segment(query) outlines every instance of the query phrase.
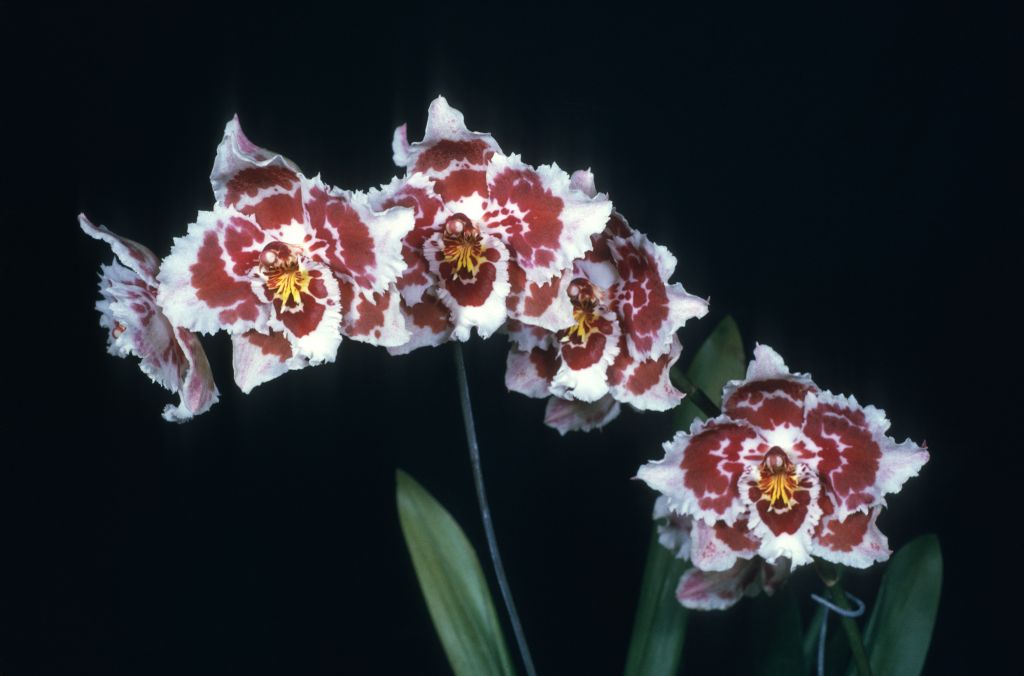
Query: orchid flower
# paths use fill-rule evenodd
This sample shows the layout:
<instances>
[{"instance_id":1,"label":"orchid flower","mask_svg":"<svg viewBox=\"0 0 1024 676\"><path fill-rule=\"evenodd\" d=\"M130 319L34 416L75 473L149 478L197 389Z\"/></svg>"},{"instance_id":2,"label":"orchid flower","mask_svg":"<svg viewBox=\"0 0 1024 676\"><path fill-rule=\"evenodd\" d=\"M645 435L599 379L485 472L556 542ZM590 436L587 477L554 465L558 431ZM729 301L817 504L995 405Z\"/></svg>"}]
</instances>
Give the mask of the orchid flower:
<instances>
[{"instance_id":1,"label":"orchid flower","mask_svg":"<svg viewBox=\"0 0 1024 676\"><path fill-rule=\"evenodd\" d=\"M183 422L209 409L219 397L205 353L197 336L169 320L157 301L157 277L160 264L158 258L145 246L117 235L102 225L95 225L82 213L78 218L82 230L91 237L109 244L116 258L111 264L101 266L99 287L101 298L95 305L100 315L100 326L107 330L107 350L111 355L122 357L133 355L139 358L139 368L157 384L179 395L180 404L166 406L162 415L165 420Z\"/></svg>"},{"instance_id":2,"label":"orchid flower","mask_svg":"<svg viewBox=\"0 0 1024 676\"><path fill-rule=\"evenodd\" d=\"M216 200L213 210L201 212L184 237L176 238L171 254L164 260L159 277L159 299L169 319L204 334L225 330L233 336L235 380L244 392L291 369L333 361L343 336L377 345L398 346L410 339L399 309L396 281L403 272L402 240L413 228L413 211L398 207L379 212L370 207L367 195L326 186L318 176L307 178L290 159L255 145L246 138L236 117L228 123L210 176Z\"/></svg>"},{"instance_id":3,"label":"orchid flower","mask_svg":"<svg viewBox=\"0 0 1024 676\"><path fill-rule=\"evenodd\" d=\"M395 354L453 339L465 342L474 328L485 339L502 326L509 317L555 330L572 322L572 310L567 301L549 315L530 314L530 298L537 293L550 295L558 278L592 247L591 236L602 230L612 208L605 195L587 194L571 184L569 176L554 164L535 168L524 163L518 155L505 155L490 134L469 131L461 113L440 96L430 105L424 140L409 144L405 124L396 130L393 142L394 161L407 172L370 196L375 207L405 206L416 209L416 228L405 238L403 253L408 268L397 283L412 341L391 350Z\"/></svg>"},{"instance_id":4,"label":"orchid flower","mask_svg":"<svg viewBox=\"0 0 1024 676\"><path fill-rule=\"evenodd\" d=\"M671 253L631 227L622 215L613 211L602 232L592 237L592 248L552 285L559 293L544 299L532 298L532 311L542 315L561 302L570 304L573 319L554 331L520 321L509 321L508 334L513 344L507 361L506 384L509 389L536 398L551 396L544 422L562 432L594 429L610 421L620 412L619 403L627 403L639 410L665 411L676 406L684 396L670 382L669 371L682 353L676 333L688 320L706 315L708 302L686 292L680 283L668 283L677 263ZM590 171L577 171L571 183L586 194L597 194ZM555 398L574 402L572 406L557 402Z\"/></svg>"},{"instance_id":5,"label":"orchid flower","mask_svg":"<svg viewBox=\"0 0 1024 676\"><path fill-rule=\"evenodd\" d=\"M742 561L760 557L772 565L787 558L794 567L807 564L815 557L861 569L890 557L887 540L875 523L889 493L894 493L928 461L928 450L908 440L900 444L885 434L890 424L883 411L871 406L861 406L856 399L820 390L807 374L791 374L781 357L768 346L758 345L744 380L725 385L723 415L706 421L695 421L689 432L680 432L665 445L665 459L641 466L637 476L665 497L665 508L671 513L691 520L689 556L701 571L727 571Z\"/></svg>"}]
</instances>

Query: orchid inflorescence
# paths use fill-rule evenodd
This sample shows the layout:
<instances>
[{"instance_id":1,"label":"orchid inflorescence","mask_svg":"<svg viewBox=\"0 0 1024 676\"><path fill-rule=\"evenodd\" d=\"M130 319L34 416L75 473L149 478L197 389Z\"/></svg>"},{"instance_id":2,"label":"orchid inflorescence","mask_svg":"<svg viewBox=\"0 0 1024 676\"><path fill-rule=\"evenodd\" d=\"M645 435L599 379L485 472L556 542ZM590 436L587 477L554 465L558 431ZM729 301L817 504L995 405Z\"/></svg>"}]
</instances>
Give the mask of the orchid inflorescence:
<instances>
[{"instance_id":1,"label":"orchid inflorescence","mask_svg":"<svg viewBox=\"0 0 1024 676\"><path fill-rule=\"evenodd\" d=\"M166 420L183 421L208 410L219 397L197 333L227 332L232 340L234 380L244 393L287 372L334 361L343 337L386 348L391 355L503 331L510 343L505 380L509 390L547 400L545 423L561 432L598 429L618 416L622 403L642 411L667 411L684 399L668 375L682 353L677 331L690 319L705 316L709 303L669 281L676 268L676 257L626 222L587 169L568 174L555 164L533 167L516 154L505 154L491 134L469 131L461 114L439 96L430 106L423 141L409 143L405 124L393 133L393 159L405 174L367 192L342 190L306 173L286 157L251 143L235 117L227 125L210 174L215 203L196 217L162 262L147 248L79 217L84 232L111 245L117 260L101 270L99 311L111 354L139 357L141 370L181 399L163 411ZM862 568L889 557L888 544L875 523L889 493L894 493L928 461L928 451L909 441L899 444L885 434L889 424L883 411L818 388L808 375L791 373L777 353L760 345L744 379L726 384L721 416L698 422L665 444L665 459L642 466L637 476L660 494L654 511L662 544L694 565L680 580L676 596L685 606L708 609L729 607L744 594L774 590L794 567L819 559Z\"/></svg>"}]
</instances>

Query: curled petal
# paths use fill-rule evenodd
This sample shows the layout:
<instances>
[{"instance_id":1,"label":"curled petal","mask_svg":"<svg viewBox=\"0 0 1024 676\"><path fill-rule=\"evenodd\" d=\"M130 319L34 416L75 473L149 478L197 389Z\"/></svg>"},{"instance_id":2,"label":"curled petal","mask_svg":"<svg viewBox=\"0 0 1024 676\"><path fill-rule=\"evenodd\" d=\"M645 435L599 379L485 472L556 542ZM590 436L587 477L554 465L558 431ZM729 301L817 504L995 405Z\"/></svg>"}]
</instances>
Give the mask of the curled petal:
<instances>
[{"instance_id":1,"label":"curled petal","mask_svg":"<svg viewBox=\"0 0 1024 676\"><path fill-rule=\"evenodd\" d=\"M667 497L669 508L678 513L691 515L711 525L718 521L732 525L746 509L739 495L739 479L746 466L754 462L763 455L762 443L756 430L745 423L730 420L724 416L705 422L695 421L690 433L678 432L672 440L664 444L666 455L662 460L649 462L639 469L637 477Z\"/></svg>"},{"instance_id":2,"label":"curled petal","mask_svg":"<svg viewBox=\"0 0 1024 676\"><path fill-rule=\"evenodd\" d=\"M595 402L609 393L608 370L619 353L620 329L613 317L609 314L600 320L582 344L571 341L560 343L561 364L552 382L552 393L561 398L574 399L585 402Z\"/></svg>"},{"instance_id":3,"label":"curled petal","mask_svg":"<svg viewBox=\"0 0 1024 676\"><path fill-rule=\"evenodd\" d=\"M267 333L271 309L253 290L259 256L267 240L264 232L247 217L228 209L216 207L214 212L200 212L195 223L190 224L186 236L175 239L170 255L164 260L157 278L159 282L158 301L173 324L204 333L214 333L220 330L239 333L252 329Z\"/></svg>"},{"instance_id":4,"label":"curled petal","mask_svg":"<svg viewBox=\"0 0 1024 676\"><path fill-rule=\"evenodd\" d=\"M304 179L303 184L305 203L310 229L317 242L310 245L312 256L329 267L339 279L355 285L367 297L383 292L402 275L406 267L403 255L403 240L413 229L415 220L413 209L400 206L393 207L381 212L374 211L366 194L326 187L319 179Z\"/></svg>"},{"instance_id":5,"label":"curled petal","mask_svg":"<svg viewBox=\"0 0 1024 676\"><path fill-rule=\"evenodd\" d=\"M474 326L481 337L486 338L503 326L506 316L506 299L510 290L508 279L508 251L498 239L485 233L481 235L482 258L476 271L456 268L455 264L446 260L441 234L436 234L425 242L424 249L431 271L439 280L437 296L450 311L453 324L453 337L460 341L467 341Z\"/></svg>"},{"instance_id":6,"label":"curled petal","mask_svg":"<svg viewBox=\"0 0 1024 676\"><path fill-rule=\"evenodd\" d=\"M845 519L855 511L867 512L869 508L883 503L883 495L899 491L905 481L916 475L929 458L927 450L908 440L900 444L885 434L890 424L883 411L872 406L861 407L854 398L823 391L808 394L806 404L807 411L804 432L816 456L816 468L828 492L836 502L838 519Z\"/></svg>"},{"instance_id":7,"label":"curled petal","mask_svg":"<svg viewBox=\"0 0 1024 676\"><path fill-rule=\"evenodd\" d=\"M234 380L243 393L248 394L257 386L276 378L291 370L299 370L309 365L306 359L295 356L289 340L284 333L278 332L263 334L256 331L249 331L244 333L231 335Z\"/></svg>"},{"instance_id":8,"label":"curled petal","mask_svg":"<svg viewBox=\"0 0 1024 676\"><path fill-rule=\"evenodd\" d=\"M602 427L616 418L621 412L621 406L608 395L597 401L590 403L566 400L556 397L549 398L546 409L544 422L548 426L556 430L563 436L570 431L579 431L588 432Z\"/></svg>"},{"instance_id":9,"label":"curled petal","mask_svg":"<svg viewBox=\"0 0 1024 676\"><path fill-rule=\"evenodd\" d=\"M882 507L874 507L868 513L856 512L840 520L829 498L823 494L819 499L823 512L812 541L811 554L836 563L856 568L867 568L875 563L887 560L891 553L886 536L878 529L876 522Z\"/></svg>"},{"instance_id":10,"label":"curled petal","mask_svg":"<svg viewBox=\"0 0 1024 676\"><path fill-rule=\"evenodd\" d=\"M492 204L487 214L488 227L499 233L512 251L527 280L542 284L571 267L574 260L583 257L592 247L591 236L603 230L613 207L605 194L598 194L592 197L572 187L569 176L556 165L545 165L534 169L522 162L519 156L494 155L487 168L487 183Z\"/></svg>"},{"instance_id":11,"label":"curled petal","mask_svg":"<svg viewBox=\"0 0 1024 676\"><path fill-rule=\"evenodd\" d=\"M618 401L629 404L640 410L666 411L678 405L684 395L673 386L670 379L670 370L680 357L682 348L678 338L672 336L672 350L660 357L641 360L634 359L626 346L625 336L620 341L620 351L608 372L611 395Z\"/></svg>"},{"instance_id":12,"label":"curled petal","mask_svg":"<svg viewBox=\"0 0 1024 676\"><path fill-rule=\"evenodd\" d=\"M244 213L252 215L261 226L267 228L302 220L302 204L298 189L300 170L292 161L281 155L255 145L243 134L237 115L226 125L222 141L219 145L210 178L217 202L223 205L233 206Z\"/></svg>"},{"instance_id":13,"label":"curled petal","mask_svg":"<svg viewBox=\"0 0 1024 676\"><path fill-rule=\"evenodd\" d=\"M737 419L743 419L764 430L783 427L798 429L803 425L805 395L818 390L808 374L791 374L780 355L766 345L756 345L753 358L748 367L746 378L741 381L731 381L724 387L723 408L726 414Z\"/></svg>"},{"instance_id":14,"label":"curled petal","mask_svg":"<svg viewBox=\"0 0 1024 676\"><path fill-rule=\"evenodd\" d=\"M723 571L706 571L695 568L688 569L681 578L676 590L676 597L682 605L690 609L705 610L724 610L734 605L745 595L755 595L760 589L759 581L761 573L762 562L757 559L737 560L732 567Z\"/></svg>"},{"instance_id":15,"label":"curled petal","mask_svg":"<svg viewBox=\"0 0 1024 676\"><path fill-rule=\"evenodd\" d=\"M773 503L760 490L761 469L760 465L748 465L740 479L741 495L750 512L749 521L750 532L761 542L757 553L771 564L781 557L789 558L794 566L804 565L811 562L811 536L822 514L819 502L820 488L816 474L806 465L801 463L796 466L797 489L793 494L791 503L784 506Z\"/></svg>"},{"instance_id":16,"label":"curled petal","mask_svg":"<svg viewBox=\"0 0 1024 676\"><path fill-rule=\"evenodd\" d=\"M450 106L445 98L440 96L430 104L424 139L409 145L404 124L396 130L393 142L394 160L397 165L406 168L409 173L421 172L435 178L447 178L454 172L467 169L482 169L492 154L501 152L497 143L490 134L469 131L465 124L463 114Z\"/></svg>"},{"instance_id":17,"label":"curled petal","mask_svg":"<svg viewBox=\"0 0 1024 676\"><path fill-rule=\"evenodd\" d=\"M676 259L666 248L652 243L641 233L635 232L628 238L611 237L608 245L622 281L613 293L631 356L635 359L656 358L668 353L672 346L672 338L687 320L704 316L708 310L707 301L687 293L679 283L667 284L676 266Z\"/></svg>"},{"instance_id":18,"label":"curled petal","mask_svg":"<svg viewBox=\"0 0 1024 676\"><path fill-rule=\"evenodd\" d=\"M410 334L410 338L403 344L388 348L389 354L394 355L406 354L421 347L434 347L450 340L452 336L453 326L448 308L433 295L426 294L421 301L413 305L407 305L404 300L400 300L400 308L405 321L405 325Z\"/></svg>"},{"instance_id":19,"label":"curled petal","mask_svg":"<svg viewBox=\"0 0 1024 676\"><path fill-rule=\"evenodd\" d=\"M160 265L159 260L152 251L143 245L117 235L102 225L94 225L83 212L78 218L80 226L85 233L95 239L105 242L110 245L112 250L122 265L126 266L150 286L156 287L156 278Z\"/></svg>"},{"instance_id":20,"label":"curled petal","mask_svg":"<svg viewBox=\"0 0 1024 676\"><path fill-rule=\"evenodd\" d=\"M511 391L535 398L543 398L551 395L551 382L559 366L559 358L557 349L553 347L545 348L537 347L527 351L521 350L513 346L509 351L505 379L506 386Z\"/></svg>"},{"instance_id":21,"label":"curled petal","mask_svg":"<svg viewBox=\"0 0 1024 676\"><path fill-rule=\"evenodd\" d=\"M572 275L564 274L542 284L527 281L525 274L515 261L510 261L509 272L511 291L507 301L508 316L512 319L553 332L567 328L573 324L573 308L567 291L572 279Z\"/></svg>"},{"instance_id":22,"label":"curled petal","mask_svg":"<svg viewBox=\"0 0 1024 676\"><path fill-rule=\"evenodd\" d=\"M149 264L156 257L141 245L121 238L102 226L94 226L83 214L80 219L83 230L92 237L109 243L119 261L101 267L99 290L102 298L95 305L100 314L99 325L108 331L107 351L118 358L133 355L139 358L140 369L155 382L179 396L180 404L166 406L163 412L164 420L181 422L206 411L217 401L219 396L206 355L197 337L185 329L173 325L158 306L154 275Z\"/></svg>"},{"instance_id":23,"label":"curled petal","mask_svg":"<svg viewBox=\"0 0 1024 676\"><path fill-rule=\"evenodd\" d=\"M358 294L352 285L342 282L340 286L342 315L342 333L346 337L376 346L397 347L405 344L411 339L411 333L406 327L405 317L401 309L401 298L396 287L392 285L386 292L374 295L370 298Z\"/></svg>"},{"instance_id":24,"label":"curled petal","mask_svg":"<svg viewBox=\"0 0 1024 676\"><path fill-rule=\"evenodd\" d=\"M739 520L731 526L722 521L708 524L701 520L694 520L690 534L691 540L690 555L695 567L707 571L724 571L729 569L740 559L751 559L758 552L758 540L750 533L746 520Z\"/></svg>"}]
</instances>

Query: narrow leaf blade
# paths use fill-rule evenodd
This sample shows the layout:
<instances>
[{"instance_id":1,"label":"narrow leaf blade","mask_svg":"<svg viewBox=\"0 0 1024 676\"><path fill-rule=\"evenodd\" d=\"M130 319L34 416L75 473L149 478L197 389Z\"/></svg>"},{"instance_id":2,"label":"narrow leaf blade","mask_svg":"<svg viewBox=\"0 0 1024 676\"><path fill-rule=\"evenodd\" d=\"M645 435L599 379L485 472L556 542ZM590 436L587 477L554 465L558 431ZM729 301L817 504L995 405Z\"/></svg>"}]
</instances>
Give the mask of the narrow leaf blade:
<instances>
[{"instance_id":1,"label":"narrow leaf blade","mask_svg":"<svg viewBox=\"0 0 1024 676\"><path fill-rule=\"evenodd\" d=\"M899 550L888 565L865 634L865 644L874 676L915 676L922 671L930 643L941 595L943 564L938 538L934 535L925 535L917 538Z\"/></svg>"},{"instance_id":2,"label":"narrow leaf blade","mask_svg":"<svg viewBox=\"0 0 1024 676\"><path fill-rule=\"evenodd\" d=\"M474 550L459 525L443 506L409 475L399 469L396 476L398 511L402 530L428 610L451 666L457 676L475 676L481 674L514 675L504 638L480 563Z\"/></svg>"}]
</instances>

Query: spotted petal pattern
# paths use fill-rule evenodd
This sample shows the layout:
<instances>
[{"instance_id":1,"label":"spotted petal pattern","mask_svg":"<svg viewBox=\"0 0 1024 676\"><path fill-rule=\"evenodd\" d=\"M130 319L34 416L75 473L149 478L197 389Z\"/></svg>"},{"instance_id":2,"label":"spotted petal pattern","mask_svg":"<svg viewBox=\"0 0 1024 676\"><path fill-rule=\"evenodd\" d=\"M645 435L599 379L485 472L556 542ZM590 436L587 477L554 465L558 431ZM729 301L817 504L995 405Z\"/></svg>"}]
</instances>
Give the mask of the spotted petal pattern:
<instances>
[{"instance_id":1,"label":"spotted petal pattern","mask_svg":"<svg viewBox=\"0 0 1024 676\"><path fill-rule=\"evenodd\" d=\"M886 495L896 491L928 461L928 451L909 440L899 444L885 434L890 424L882 411L871 406L861 407L854 398L821 391L807 374L792 374L778 354L764 345L758 346L745 378L725 386L723 416L704 422L696 421L688 434L682 432L665 445L666 457L642 466L637 476L661 494L666 510L693 520L690 549L695 566L702 571L736 570L737 561L757 556L771 564L785 560L796 566L807 564L813 555L858 568L889 558L888 542L875 525ZM723 547L723 532L735 546Z\"/></svg>"}]
</instances>

